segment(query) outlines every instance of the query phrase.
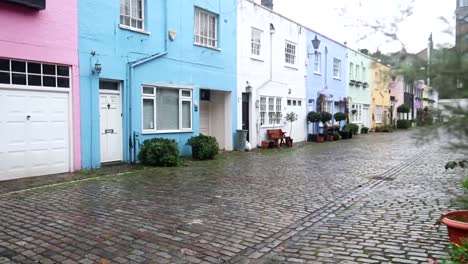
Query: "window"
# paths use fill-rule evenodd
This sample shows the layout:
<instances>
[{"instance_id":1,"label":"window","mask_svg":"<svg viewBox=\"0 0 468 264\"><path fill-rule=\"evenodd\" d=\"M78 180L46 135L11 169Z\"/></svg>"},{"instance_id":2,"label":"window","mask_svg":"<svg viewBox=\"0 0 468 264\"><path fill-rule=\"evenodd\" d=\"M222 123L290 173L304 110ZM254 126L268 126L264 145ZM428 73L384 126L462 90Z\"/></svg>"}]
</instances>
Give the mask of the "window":
<instances>
[{"instance_id":1,"label":"window","mask_svg":"<svg viewBox=\"0 0 468 264\"><path fill-rule=\"evenodd\" d=\"M361 123L362 121L362 111L363 105L361 104L352 104L351 113L352 117L351 119L353 123ZM354 112L356 113L353 113Z\"/></svg>"},{"instance_id":2,"label":"window","mask_svg":"<svg viewBox=\"0 0 468 264\"><path fill-rule=\"evenodd\" d=\"M362 81L364 82L366 79L366 69L367 68L363 67L362 72Z\"/></svg>"},{"instance_id":3,"label":"window","mask_svg":"<svg viewBox=\"0 0 468 264\"><path fill-rule=\"evenodd\" d=\"M287 64L291 64L293 65L295 64L296 56L296 45L289 42L286 42L285 49L285 61Z\"/></svg>"},{"instance_id":4,"label":"window","mask_svg":"<svg viewBox=\"0 0 468 264\"><path fill-rule=\"evenodd\" d=\"M320 52L316 52L314 58L314 73L320 74L321 70L321 54Z\"/></svg>"},{"instance_id":5,"label":"window","mask_svg":"<svg viewBox=\"0 0 468 264\"><path fill-rule=\"evenodd\" d=\"M288 99L287 101L287 105L290 106L292 105L292 100Z\"/></svg>"},{"instance_id":6,"label":"window","mask_svg":"<svg viewBox=\"0 0 468 264\"><path fill-rule=\"evenodd\" d=\"M341 77L341 61L338 59L334 58L333 63L333 77L336 78L340 79Z\"/></svg>"},{"instance_id":7,"label":"window","mask_svg":"<svg viewBox=\"0 0 468 264\"><path fill-rule=\"evenodd\" d=\"M383 110L383 106L376 106L376 110L375 121L377 123L382 123L382 116Z\"/></svg>"},{"instance_id":8,"label":"window","mask_svg":"<svg viewBox=\"0 0 468 264\"><path fill-rule=\"evenodd\" d=\"M255 56L261 56L261 50L262 44L261 46L262 34L263 32L260 30L253 28L252 27L251 38L251 54Z\"/></svg>"},{"instance_id":9,"label":"window","mask_svg":"<svg viewBox=\"0 0 468 264\"><path fill-rule=\"evenodd\" d=\"M351 61L350 66L349 76L350 80L353 80L354 76L354 65Z\"/></svg>"},{"instance_id":10,"label":"window","mask_svg":"<svg viewBox=\"0 0 468 264\"><path fill-rule=\"evenodd\" d=\"M297 103L298 106L302 106L302 101L300 100L298 100Z\"/></svg>"},{"instance_id":11,"label":"window","mask_svg":"<svg viewBox=\"0 0 468 264\"><path fill-rule=\"evenodd\" d=\"M55 88L71 88L70 75L70 67L60 65L39 63L5 59L0 59L0 84L7 84L20 85Z\"/></svg>"},{"instance_id":12,"label":"window","mask_svg":"<svg viewBox=\"0 0 468 264\"><path fill-rule=\"evenodd\" d=\"M279 124L281 123L282 115L282 100L281 98L271 97L260 97L260 121L262 126L265 125L272 125Z\"/></svg>"},{"instance_id":13,"label":"window","mask_svg":"<svg viewBox=\"0 0 468 264\"><path fill-rule=\"evenodd\" d=\"M468 0L460 0L459 3L460 7L464 7L468 6Z\"/></svg>"},{"instance_id":14,"label":"window","mask_svg":"<svg viewBox=\"0 0 468 264\"><path fill-rule=\"evenodd\" d=\"M356 70L355 75L356 81L359 81L360 75L360 69L359 65L356 65Z\"/></svg>"},{"instance_id":15,"label":"window","mask_svg":"<svg viewBox=\"0 0 468 264\"><path fill-rule=\"evenodd\" d=\"M195 38L195 44L211 48L218 48L218 16L210 12L197 8L195 8L194 34Z\"/></svg>"},{"instance_id":16,"label":"window","mask_svg":"<svg viewBox=\"0 0 468 264\"><path fill-rule=\"evenodd\" d=\"M165 88L149 86L144 86L142 89L142 110L143 132L176 131L192 131L192 90L169 88Z\"/></svg>"},{"instance_id":17,"label":"window","mask_svg":"<svg viewBox=\"0 0 468 264\"><path fill-rule=\"evenodd\" d=\"M333 114L333 101L326 101L324 107L324 111Z\"/></svg>"},{"instance_id":18,"label":"window","mask_svg":"<svg viewBox=\"0 0 468 264\"><path fill-rule=\"evenodd\" d=\"M128 27L140 30L144 29L144 0L120 0L120 24Z\"/></svg>"}]
</instances>

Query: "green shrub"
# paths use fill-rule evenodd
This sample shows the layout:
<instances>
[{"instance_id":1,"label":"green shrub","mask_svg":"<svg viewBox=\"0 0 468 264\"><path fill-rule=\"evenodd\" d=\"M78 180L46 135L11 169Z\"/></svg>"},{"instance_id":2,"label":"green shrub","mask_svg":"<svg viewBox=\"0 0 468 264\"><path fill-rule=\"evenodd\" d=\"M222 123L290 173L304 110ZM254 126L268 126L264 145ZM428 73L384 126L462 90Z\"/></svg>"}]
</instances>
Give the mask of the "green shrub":
<instances>
[{"instance_id":1,"label":"green shrub","mask_svg":"<svg viewBox=\"0 0 468 264\"><path fill-rule=\"evenodd\" d=\"M195 159L203 160L214 159L218 153L219 151L219 146L217 141L215 137L207 136L200 134L199 136L195 136L190 138L187 142L187 146L188 145L192 147L192 157Z\"/></svg>"},{"instance_id":2,"label":"green shrub","mask_svg":"<svg viewBox=\"0 0 468 264\"><path fill-rule=\"evenodd\" d=\"M314 123L319 122L321 117L319 113L312 111L308 113L307 117L307 121L310 123Z\"/></svg>"},{"instance_id":3,"label":"green shrub","mask_svg":"<svg viewBox=\"0 0 468 264\"><path fill-rule=\"evenodd\" d=\"M397 128L400 129L409 129L411 127L412 121L410 120L397 120Z\"/></svg>"},{"instance_id":4,"label":"green shrub","mask_svg":"<svg viewBox=\"0 0 468 264\"><path fill-rule=\"evenodd\" d=\"M346 114L341 112L338 112L334 114L334 117L335 121L340 122L346 120Z\"/></svg>"},{"instance_id":5,"label":"green shrub","mask_svg":"<svg viewBox=\"0 0 468 264\"><path fill-rule=\"evenodd\" d=\"M344 129L345 131L347 127L351 132L356 135L359 131L359 126L357 124L349 123L351 124L347 124Z\"/></svg>"},{"instance_id":6,"label":"green shrub","mask_svg":"<svg viewBox=\"0 0 468 264\"><path fill-rule=\"evenodd\" d=\"M332 114L328 112L321 112L319 113L320 117L320 121L324 124L327 122L331 121L332 117Z\"/></svg>"},{"instance_id":7,"label":"green shrub","mask_svg":"<svg viewBox=\"0 0 468 264\"><path fill-rule=\"evenodd\" d=\"M342 140L341 139L341 137L339 133L335 132L334 134L333 132L334 141Z\"/></svg>"},{"instance_id":8,"label":"green shrub","mask_svg":"<svg viewBox=\"0 0 468 264\"><path fill-rule=\"evenodd\" d=\"M397 113L410 113L411 109L410 106L407 105L407 104L403 104L397 107Z\"/></svg>"},{"instance_id":9,"label":"green shrub","mask_svg":"<svg viewBox=\"0 0 468 264\"><path fill-rule=\"evenodd\" d=\"M362 127L361 129L361 133L366 134L369 132L369 128L367 127Z\"/></svg>"},{"instance_id":10,"label":"green shrub","mask_svg":"<svg viewBox=\"0 0 468 264\"><path fill-rule=\"evenodd\" d=\"M138 155L138 159L145 165L154 166L168 167L177 166L180 164L180 157L179 146L175 140L158 138L153 138L143 142L141 149Z\"/></svg>"}]
</instances>

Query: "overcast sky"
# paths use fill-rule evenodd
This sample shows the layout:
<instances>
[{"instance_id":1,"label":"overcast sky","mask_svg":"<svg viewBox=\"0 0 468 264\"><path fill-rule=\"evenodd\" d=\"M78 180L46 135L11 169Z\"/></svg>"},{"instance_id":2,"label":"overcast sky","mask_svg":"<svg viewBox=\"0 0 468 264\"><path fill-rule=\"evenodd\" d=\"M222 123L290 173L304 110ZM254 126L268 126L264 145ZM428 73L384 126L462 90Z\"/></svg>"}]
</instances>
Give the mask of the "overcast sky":
<instances>
[{"instance_id":1,"label":"overcast sky","mask_svg":"<svg viewBox=\"0 0 468 264\"><path fill-rule=\"evenodd\" d=\"M427 39L432 31L435 45L454 44L455 23L454 14L456 6L455 0L414 0L412 7L412 14L408 16L402 14L401 10L407 10L412 0L331 0L327 1L311 0L274 0L274 10L294 20L342 43L346 41L350 47L357 49L366 48L373 52L378 48L384 52L399 51L404 44L408 52L418 52L427 47ZM406 18L397 24L396 36L400 41L389 41L393 38L385 37L381 32L393 33L391 23L402 17ZM364 25L368 24L375 25L376 22L380 23L384 29L377 33Z\"/></svg>"}]
</instances>

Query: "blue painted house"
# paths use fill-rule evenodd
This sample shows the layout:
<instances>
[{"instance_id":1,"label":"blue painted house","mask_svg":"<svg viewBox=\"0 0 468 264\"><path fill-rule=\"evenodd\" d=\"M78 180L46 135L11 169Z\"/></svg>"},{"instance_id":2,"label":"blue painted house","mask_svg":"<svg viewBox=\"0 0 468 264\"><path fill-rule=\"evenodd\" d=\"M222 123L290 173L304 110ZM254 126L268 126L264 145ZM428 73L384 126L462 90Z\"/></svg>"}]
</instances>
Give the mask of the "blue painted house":
<instances>
[{"instance_id":1,"label":"blue painted house","mask_svg":"<svg viewBox=\"0 0 468 264\"><path fill-rule=\"evenodd\" d=\"M122 0L118 1L98 0L79 0L79 49L81 92L82 168L95 168L106 162L125 161L134 162L137 158L140 144L147 139L158 137L176 139L184 155L190 154L190 148L185 145L188 138L201 133L217 137L221 149L232 150L236 125L236 22L236 0Z\"/></svg>"},{"instance_id":2,"label":"blue painted house","mask_svg":"<svg viewBox=\"0 0 468 264\"><path fill-rule=\"evenodd\" d=\"M307 51L308 55L307 76L307 111L325 111L333 114L337 112L345 112L347 93L347 82L348 78L347 67L347 50L346 46L335 41L325 36L310 30L307 31ZM309 133L312 133L311 126L309 126Z\"/></svg>"}]
</instances>

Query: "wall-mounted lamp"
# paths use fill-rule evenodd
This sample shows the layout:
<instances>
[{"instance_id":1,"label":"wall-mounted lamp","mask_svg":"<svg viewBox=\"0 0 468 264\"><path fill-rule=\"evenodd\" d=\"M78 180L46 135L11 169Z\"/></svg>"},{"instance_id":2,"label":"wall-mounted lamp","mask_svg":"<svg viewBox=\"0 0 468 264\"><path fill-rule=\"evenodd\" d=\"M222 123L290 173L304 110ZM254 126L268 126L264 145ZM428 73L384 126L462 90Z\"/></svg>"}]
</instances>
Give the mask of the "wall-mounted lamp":
<instances>
[{"instance_id":1,"label":"wall-mounted lamp","mask_svg":"<svg viewBox=\"0 0 468 264\"><path fill-rule=\"evenodd\" d=\"M251 93L253 88L252 87L249 82L248 80L246 83L246 88L245 86L246 92L247 93Z\"/></svg>"},{"instance_id":2,"label":"wall-mounted lamp","mask_svg":"<svg viewBox=\"0 0 468 264\"><path fill-rule=\"evenodd\" d=\"M320 46L321 41L318 39L317 35L314 36L316 37L312 40L312 44L315 50L317 50Z\"/></svg>"},{"instance_id":3,"label":"wall-mounted lamp","mask_svg":"<svg viewBox=\"0 0 468 264\"><path fill-rule=\"evenodd\" d=\"M98 62L100 61L96 61L96 62L93 69L93 74L99 75L100 74L102 70L102 65Z\"/></svg>"},{"instance_id":4,"label":"wall-mounted lamp","mask_svg":"<svg viewBox=\"0 0 468 264\"><path fill-rule=\"evenodd\" d=\"M317 50L320 46L321 41L318 38L316 34L315 37L312 41L311 40L313 48L315 49L314 53L308 53L308 57L309 56L313 54L317 54Z\"/></svg>"},{"instance_id":5,"label":"wall-mounted lamp","mask_svg":"<svg viewBox=\"0 0 468 264\"><path fill-rule=\"evenodd\" d=\"M274 34L275 32L275 28L273 24L271 22L270 25L270 34Z\"/></svg>"}]
</instances>

